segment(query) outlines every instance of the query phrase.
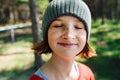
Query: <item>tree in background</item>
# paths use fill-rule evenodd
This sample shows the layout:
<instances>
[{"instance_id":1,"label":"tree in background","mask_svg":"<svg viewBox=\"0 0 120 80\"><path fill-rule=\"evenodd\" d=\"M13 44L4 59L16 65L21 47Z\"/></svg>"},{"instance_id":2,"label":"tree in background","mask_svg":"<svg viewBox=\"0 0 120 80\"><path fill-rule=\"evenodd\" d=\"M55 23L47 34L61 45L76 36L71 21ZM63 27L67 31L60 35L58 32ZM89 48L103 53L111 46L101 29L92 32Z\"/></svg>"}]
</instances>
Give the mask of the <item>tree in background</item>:
<instances>
[{"instance_id":1,"label":"tree in background","mask_svg":"<svg viewBox=\"0 0 120 80\"><path fill-rule=\"evenodd\" d=\"M2 11L0 11L4 14L1 14L0 22L4 24L8 22L15 23L16 22L14 14L15 10L15 6L14 8L15 4L15 0L1 0L0 2L0 6Z\"/></svg>"},{"instance_id":2,"label":"tree in background","mask_svg":"<svg viewBox=\"0 0 120 80\"><path fill-rule=\"evenodd\" d=\"M7 23L13 24L19 21L24 22L28 20L29 18L28 0L1 0L0 3L0 16L1 14L0 20L0 24L9 24Z\"/></svg>"},{"instance_id":3,"label":"tree in background","mask_svg":"<svg viewBox=\"0 0 120 80\"><path fill-rule=\"evenodd\" d=\"M14 20L15 23L17 16L20 19L18 16L20 15L15 15L16 10L17 12L17 7L21 4L25 3L23 2L28 3L28 1L29 1L30 13L32 25L32 29L33 39L34 43L38 42L40 39L39 40L40 34L39 30L40 28L38 27L37 14L38 13L42 14L44 12L44 8L45 9L47 4L53 0L1 0L0 1L0 23L2 20L3 22L5 18L8 19L12 20L10 21ZM104 23L104 18L111 19L116 19L114 20L119 21L120 19L120 0L84 0L89 6L90 9L92 14L92 17L95 21L97 18L101 18L101 20L102 22L100 23ZM38 68L42 63L41 57L39 57L35 52L35 68ZM24 12L20 10L18 13L20 12ZM24 16L26 17L25 14ZM37 9L36 7L37 5ZM38 8L38 12L37 10Z\"/></svg>"},{"instance_id":4,"label":"tree in background","mask_svg":"<svg viewBox=\"0 0 120 80\"><path fill-rule=\"evenodd\" d=\"M101 22L102 24L105 23L104 18L105 18L118 21L119 19L120 21L120 14L119 16L120 12L120 0L84 0L88 5L90 9L92 14L92 18L95 20L99 18L101 18Z\"/></svg>"},{"instance_id":5,"label":"tree in background","mask_svg":"<svg viewBox=\"0 0 120 80\"><path fill-rule=\"evenodd\" d=\"M39 29L40 29L38 25L37 15L37 11L35 3L35 0L29 0L30 14L32 25L32 29L33 39L33 43L38 43L40 40L40 33ZM35 63L33 64L35 64L34 68L37 69L42 65L42 61L41 56L37 55L37 53L34 53L35 59Z\"/></svg>"},{"instance_id":6,"label":"tree in background","mask_svg":"<svg viewBox=\"0 0 120 80\"><path fill-rule=\"evenodd\" d=\"M89 6L90 9L92 14L93 19L96 20L97 18L101 18L102 22L104 22L104 18L115 20L118 20L116 21L120 20L120 0L84 0ZM18 11L19 4L20 5L24 3L28 3L29 0L0 0L0 13L1 17L0 18L0 22L1 22L5 21L3 22L12 21L10 22L15 21L13 22L17 21L22 20L21 21L25 20L23 18L26 18L27 16L24 17L25 14L22 13L28 12L29 14L29 11L24 11L23 8L21 12L21 10ZM41 16L45 9L47 4L53 0L36 0L36 3L35 1L38 11L38 12L40 15ZM23 15L21 20L21 18L21 14L20 16L21 13ZM7 11L7 14L4 13L4 9L6 13ZM16 13L16 12L19 13L17 16ZM26 8L25 6L24 8ZM8 13L9 11L9 15Z\"/></svg>"},{"instance_id":7,"label":"tree in background","mask_svg":"<svg viewBox=\"0 0 120 80\"><path fill-rule=\"evenodd\" d=\"M52 0L49 0L50 3Z\"/></svg>"},{"instance_id":8,"label":"tree in background","mask_svg":"<svg viewBox=\"0 0 120 80\"><path fill-rule=\"evenodd\" d=\"M42 14L47 6L49 2L48 0L36 0L36 4L38 11L38 12Z\"/></svg>"}]
</instances>

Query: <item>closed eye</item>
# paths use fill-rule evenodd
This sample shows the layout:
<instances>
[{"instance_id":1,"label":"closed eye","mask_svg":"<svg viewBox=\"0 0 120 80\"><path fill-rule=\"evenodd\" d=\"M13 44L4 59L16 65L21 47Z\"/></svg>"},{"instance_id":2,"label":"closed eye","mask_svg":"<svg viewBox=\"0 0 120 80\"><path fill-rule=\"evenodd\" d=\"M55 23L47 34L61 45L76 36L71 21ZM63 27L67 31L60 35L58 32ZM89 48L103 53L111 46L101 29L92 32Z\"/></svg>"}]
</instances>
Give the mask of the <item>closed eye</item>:
<instances>
[{"instance_id":1,"label":"closed eye","mask_svg":"<svg viewBox=\"0 0 120 80\"><path fill-rule=\"evenodd\" d=\"M54 25L55 28L63 27L63 25L59 24L61 25L57 24L59 25Z\"/></svg>"},{"instance_id":2,"label":"closed eye","mask_svg":"<svg viewBox=\"0 0 120 80\"><path fill-rule=\"evenodd\" d=\"M75 29L84 29L78 26L75 26Z\"/></svg>"}]
</instances>

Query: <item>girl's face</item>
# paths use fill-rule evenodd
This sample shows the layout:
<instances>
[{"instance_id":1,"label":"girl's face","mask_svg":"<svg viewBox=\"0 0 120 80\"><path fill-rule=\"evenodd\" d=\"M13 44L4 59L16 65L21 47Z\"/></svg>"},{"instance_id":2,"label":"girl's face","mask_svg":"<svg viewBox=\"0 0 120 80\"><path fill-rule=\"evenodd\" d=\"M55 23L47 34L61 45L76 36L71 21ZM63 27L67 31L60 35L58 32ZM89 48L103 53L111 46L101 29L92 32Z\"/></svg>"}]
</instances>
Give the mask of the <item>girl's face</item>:
<instances>
[{"instance_id":1,"label":"girl's face","mask_svg":"<svg viewBox=\"0 0 120 80\"><path fill-rule=\"evenodd\" d=\"M56 55L63 58L72 58L76 56L84 47L86 43L86 32L84 24L80 20L75 17L71 16L63 16L56 19L56 20L52 22L48 30L48 41L49 45L53 52L53 56L54 54Z\"/></svg>"}]
</instances>

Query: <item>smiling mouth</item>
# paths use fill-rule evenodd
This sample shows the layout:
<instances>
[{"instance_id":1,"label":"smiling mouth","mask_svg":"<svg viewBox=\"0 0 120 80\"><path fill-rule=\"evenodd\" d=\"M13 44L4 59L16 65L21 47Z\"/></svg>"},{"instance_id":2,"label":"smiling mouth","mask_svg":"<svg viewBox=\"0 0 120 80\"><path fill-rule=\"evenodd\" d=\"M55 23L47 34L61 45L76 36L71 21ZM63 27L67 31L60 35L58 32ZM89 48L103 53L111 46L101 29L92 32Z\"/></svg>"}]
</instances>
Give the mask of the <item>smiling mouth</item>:
<instances>
[{"instance_id":1,"label":"smiling mouth","mask_svg":"<svg viewBox=\"0 0 120 80\"><path fill-rule=\"evenodd\" d=\"M59 42L58 44L64 47L71 47L76 45L78 44L72 43L65 43Z\"/></svg>"}]
</instances>

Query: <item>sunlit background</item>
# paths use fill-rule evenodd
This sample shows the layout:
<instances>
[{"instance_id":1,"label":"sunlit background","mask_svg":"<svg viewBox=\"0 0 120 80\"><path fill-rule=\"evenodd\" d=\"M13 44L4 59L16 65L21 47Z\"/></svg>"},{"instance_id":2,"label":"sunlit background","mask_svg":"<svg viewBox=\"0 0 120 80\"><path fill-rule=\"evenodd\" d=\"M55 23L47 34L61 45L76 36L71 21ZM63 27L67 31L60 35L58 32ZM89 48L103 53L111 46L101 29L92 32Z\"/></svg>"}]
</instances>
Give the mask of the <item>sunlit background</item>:
<instances>
[{"instance_id":1,"label":"sunlit background","mask_svg":"<svg viewBox=\"0 0 120 80\"><path fill-rule=\"evenodd\" d=\"M38 38L34 37L35 33L33 29L34 24L33 26L34 20L33 23L30 16L33 16L31 12L29 11L33 8L30 9L30 6L34 5L35 1L35 6L33 6L34 8L36 17L35 18L37 22L36 24L38 25L38 29L40 29L41 25L41 21L43 14L44 11L46 7L51 0L0 0L0 80L28 80L31 74L35 72L37 67L42 64L41 63L36 66L36 60L43 63L47 61L50 57L50 55L42 55L39 59L39 57L36 58L33 50L31 50L31 49L35 42L40 41L40 32L42 31L38 30L39 32ZM92 29L90 39L90 43L96 50L98 56L89 59L76 57L76 60L81 62L87 65L91 68L95 75L96 80L120 80L120 75L119 77L120 71L120 43L120 0L84 0L88 5L91 11L92 15ZM31 5L30 1L33 2ZM42 62L41 60L42 57Z\"/></svg>"}]
</instances>

